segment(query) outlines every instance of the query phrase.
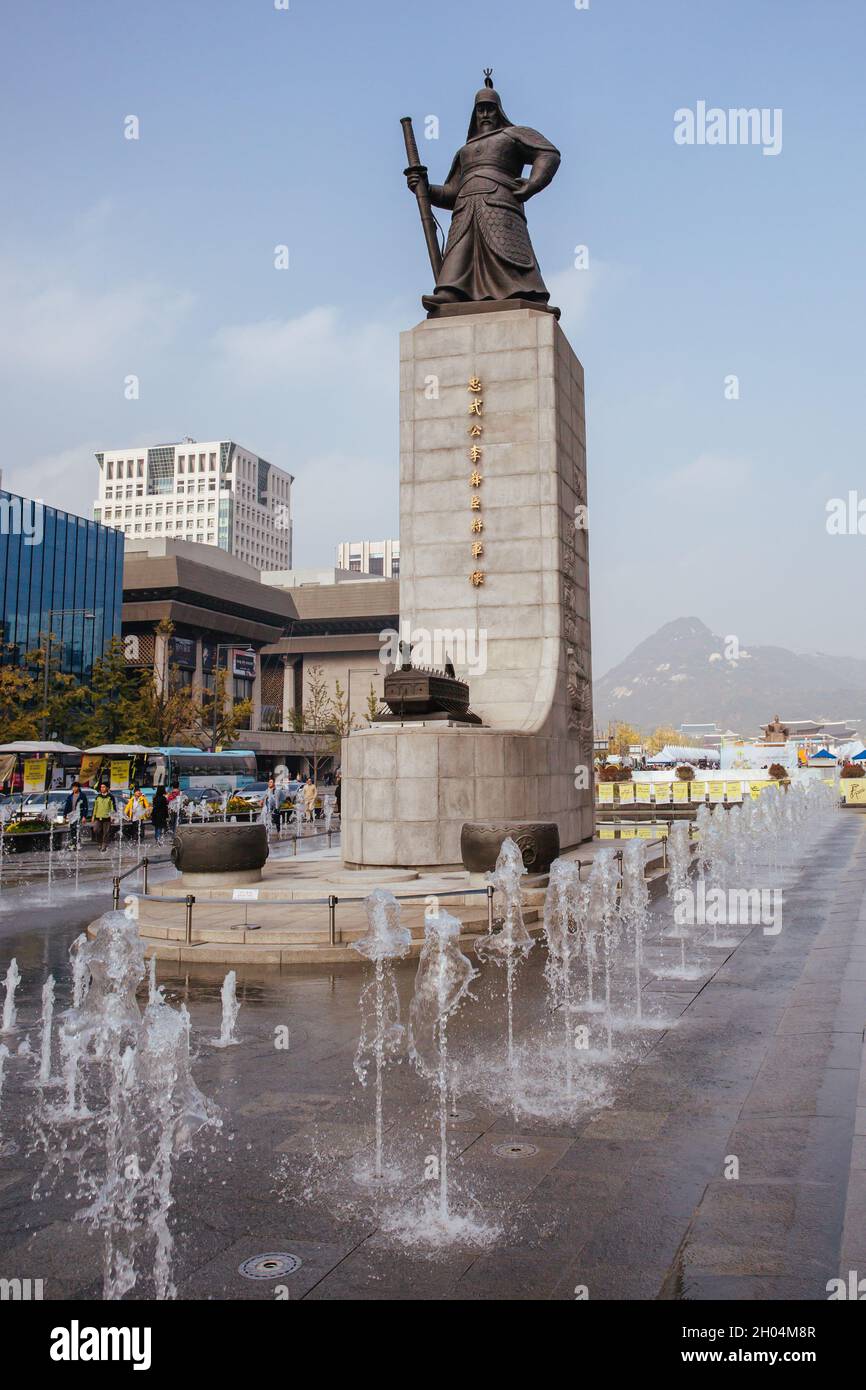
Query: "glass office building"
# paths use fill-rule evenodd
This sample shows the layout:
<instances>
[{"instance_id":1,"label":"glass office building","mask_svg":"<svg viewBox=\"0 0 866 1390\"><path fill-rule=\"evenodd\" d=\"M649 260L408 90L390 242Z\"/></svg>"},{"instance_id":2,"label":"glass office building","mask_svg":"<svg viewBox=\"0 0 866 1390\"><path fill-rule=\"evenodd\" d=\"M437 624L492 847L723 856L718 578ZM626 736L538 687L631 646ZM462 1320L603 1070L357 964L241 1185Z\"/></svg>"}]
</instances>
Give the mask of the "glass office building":
<instances>
[{"instance_id":1,"label":"glass office building","mask_svg":"<svg viewBox=\"0 0 866 1390\"><path fill-rule=\"evenodd\" d=\"M89 680L94 660L101 656L112 637L121 635L124 536L112 528L0 490L0 662L23 664L26 653L44 645L48 631L52 636L52 657L62 671Z\"/></svg>"}]
</instances>

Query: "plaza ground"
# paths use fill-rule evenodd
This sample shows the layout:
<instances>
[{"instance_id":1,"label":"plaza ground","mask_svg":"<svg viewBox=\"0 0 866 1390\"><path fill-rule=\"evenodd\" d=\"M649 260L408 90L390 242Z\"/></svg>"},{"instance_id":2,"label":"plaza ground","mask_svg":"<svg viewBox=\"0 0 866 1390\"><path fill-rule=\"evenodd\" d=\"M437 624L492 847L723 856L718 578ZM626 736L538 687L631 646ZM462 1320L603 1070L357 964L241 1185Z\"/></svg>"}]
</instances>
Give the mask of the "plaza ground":
<instances>
[{"instance_id":1,"label":"plaza ground","mask_svg":"<svg viewBox=\"0 0 866 1390\"><path fill-rule=\"evenodd\" d=\"M180 1299L274 1299L277 1281L296 1299L572 1299L584 1288L590 1299L826 1299L828 1280L866 1266L866 1073L862 1066L866 984L866 817L849 811L834 817L785 891L783 930L776 936L741 928L737 946L702 946L706 972L694 982L657 978L651 970L679 949L653 932L648 940L642 1003L648 1017L676 1024L630 1031L617 1067L590 1066L606 1091L566 1117L513 1120L496 1087L504 1054L503 974L485 965L469 1001L449 1026L449 1053L466 1082L449 1125L451 1205L499 1228L499 1238L485 1249L455 1245L439 1254L397 1239L385 1226L425 1194L424 1161L439 1144L433 1088L406 1063L389 1067L385 1081L386 1160L403 1173L394 1190L377 1192L355 1176L371 1146L372 1094L353 1074L363 968L343 966L238 973L240 1046L220 1051L207 1044L219 1031L221 968L158 974L169 1000L186 1002L192 1015L196 1081L223 1109L224 1126L178 1165L174 1184L175 1278ZM0 1160L0 1274L44 1279L46 1298L101 1297L100 1241L78 1221L63 1188L37 1203L30 1196L40 1161L28 1153L20 1125L34 1098L22 1066L10 1058L0 1120L3 1135L19 1139L19 1151ZM15 954L24 978L18 998L20 1031L37 1048L39 993L48 970L58 978L58 1011L69 1003L68 944L111 900L98 895L48 908L6 903L0 916L0 967ZM517 978L516 1027L521 1067L558 1066L558 1033L548 1014L543 978L544 947L537 943ZM278 1281L245 1279L240 1263L264 1252L289 1252L302 1261L296 1272ZM415 963L395 968L405 1018L412 992ZM652 909L656 928L671 920L663 900ZM273 1045L279 1027L289 1029L288 1050ZM620 1008L626 1009L629 974L622 970ZM740 1162L737 1179L724 1176L731 1156Z\"/></svg>"}]
</instances>

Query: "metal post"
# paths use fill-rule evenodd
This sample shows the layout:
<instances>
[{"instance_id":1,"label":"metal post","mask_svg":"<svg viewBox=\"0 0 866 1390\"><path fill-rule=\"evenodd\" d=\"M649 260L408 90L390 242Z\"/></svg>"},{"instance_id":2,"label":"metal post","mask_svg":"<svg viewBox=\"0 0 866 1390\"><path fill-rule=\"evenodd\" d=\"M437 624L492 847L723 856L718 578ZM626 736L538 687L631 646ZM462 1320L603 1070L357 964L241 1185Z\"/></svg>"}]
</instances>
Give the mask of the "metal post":
<instances>
[{"instance_id":1,"label":"metal post","mask_svg":"<svg viewBox=\"0 0 866 1390\"><path fill-rule=\"evenodd\" d=\"M329 894L328 900L329 922L329 946L335 946L336 942L336 930L335 915L338 898L336 894Z\"/></svg>"},{"instance_id":2,"label":"metal post","mask_svg":"<svg viewBox=\"0 0 866 1390\"><path fill-rule=\"evenodd\" d=\"M487 884L487 904L488 926L488 932L493 933L493 914L494 888L493 884Z\"/></svg>"},{"instance_id":3,"label":"metal post","mask_svg":"<svg viewBox=\"0 0 866 1390\"><path fill-rule=\"evenodd\" d=\"M142 874L142 881L143 893L146 897L148 893L148 871L149 861L147 855L141 860Z\"/></svg>"},{"instance_id":4,"label":"metal post","mask_svg":"<svg viewBox=\"0 0 866 1390\"><path fill-rule=\"evenodd\" d=\"M120 878L116 875L113 879L113 897L112 906L115 911L119 909L120 893Z\"/></svg>"},{"instance_id":5,"label":"metal post","mask_svg":"<svg viewBox=\"0 0 866 1390\"><path fill-rule=\"evenodd\" d=\"M185 912L186 916L185 927L185 941L187 945L191 944L192 938L192 910L195 899L194 895L188 894L185 899Z\"/></svg>"}]
</instances>

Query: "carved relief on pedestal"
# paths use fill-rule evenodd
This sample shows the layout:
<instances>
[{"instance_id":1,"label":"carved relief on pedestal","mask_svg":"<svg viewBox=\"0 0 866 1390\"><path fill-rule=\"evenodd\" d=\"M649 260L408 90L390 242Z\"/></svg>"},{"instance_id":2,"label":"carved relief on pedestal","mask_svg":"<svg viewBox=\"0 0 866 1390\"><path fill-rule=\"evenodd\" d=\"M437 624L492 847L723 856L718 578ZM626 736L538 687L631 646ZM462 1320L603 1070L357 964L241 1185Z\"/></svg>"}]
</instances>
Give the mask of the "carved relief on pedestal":
<instances>
[{"instance_id":1,"label":"carved relief on pedestal","mask_svg":"<svg viewBox=\"0 0 866 1390\"><path fill-rule=\"evenodd\" d=\"M568 730L577 736L580 748L581 760L590 763L592 743L592 695L590 679L574 646L568 646L567 651L567 678L566 683L568 702Z\"/></svg>"}]
</instances>

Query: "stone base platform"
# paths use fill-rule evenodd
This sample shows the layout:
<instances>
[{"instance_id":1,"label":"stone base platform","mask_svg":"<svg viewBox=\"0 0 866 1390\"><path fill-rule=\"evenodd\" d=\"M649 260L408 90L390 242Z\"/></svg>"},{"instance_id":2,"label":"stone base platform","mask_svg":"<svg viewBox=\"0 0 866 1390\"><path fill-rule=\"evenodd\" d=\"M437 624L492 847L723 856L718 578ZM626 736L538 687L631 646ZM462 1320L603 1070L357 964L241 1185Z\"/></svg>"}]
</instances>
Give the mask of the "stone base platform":
<instances>
[{"instance_id":1,"label":"stone base platform","mask_svg":"<svg viewBox=\"0 0 866 1390\"><path fill-rule=\"evenodd\" d=\"M500 822L504 820L544 820L557 823L562 849L577 847L592 839L594 826L592 804L578 805L574 790L574 750L567 738L430 722L399 725L377 725L353 733L343 744L344 790L341 832L344 861L366 867L399 865L423 868L461 867L461 831L465 822Z\"/></svg>"},{"instance_id":2,"label":"stone base platform","mask_svg":"<svg viewBox=\"0 0 866 1390\"><path fill-rule=\"evenodd\" d=\"M364 963L350 945L368 930L364 896L377 887L388 887L402 903L404 922L413 935L410 955L417 956L424 939L424 910L431 895L462 922L464 930L460 938L465 950L488 929L486 876L461 870L447 873L425 873L409 870L351 870L335 854L325 853L313 859L276 861L265 865L257 888L208 887L195 891L191 942L187 945L183 883L179 878L151 885L151 894L146 900L129 893L136 906L140 931L149 955L187 967L195 964L284 968L304 965ZM524 911L528 930L535 936L541 932L547 875L527 876L524 882ZM651 895L664 891L666 879L660 848L652 850L648 868ZM594 840L566 856L580 860L584 877L600 844ZM336 895L335 944L330 945L328 897Z\"/></svg>"}]
</instances>

